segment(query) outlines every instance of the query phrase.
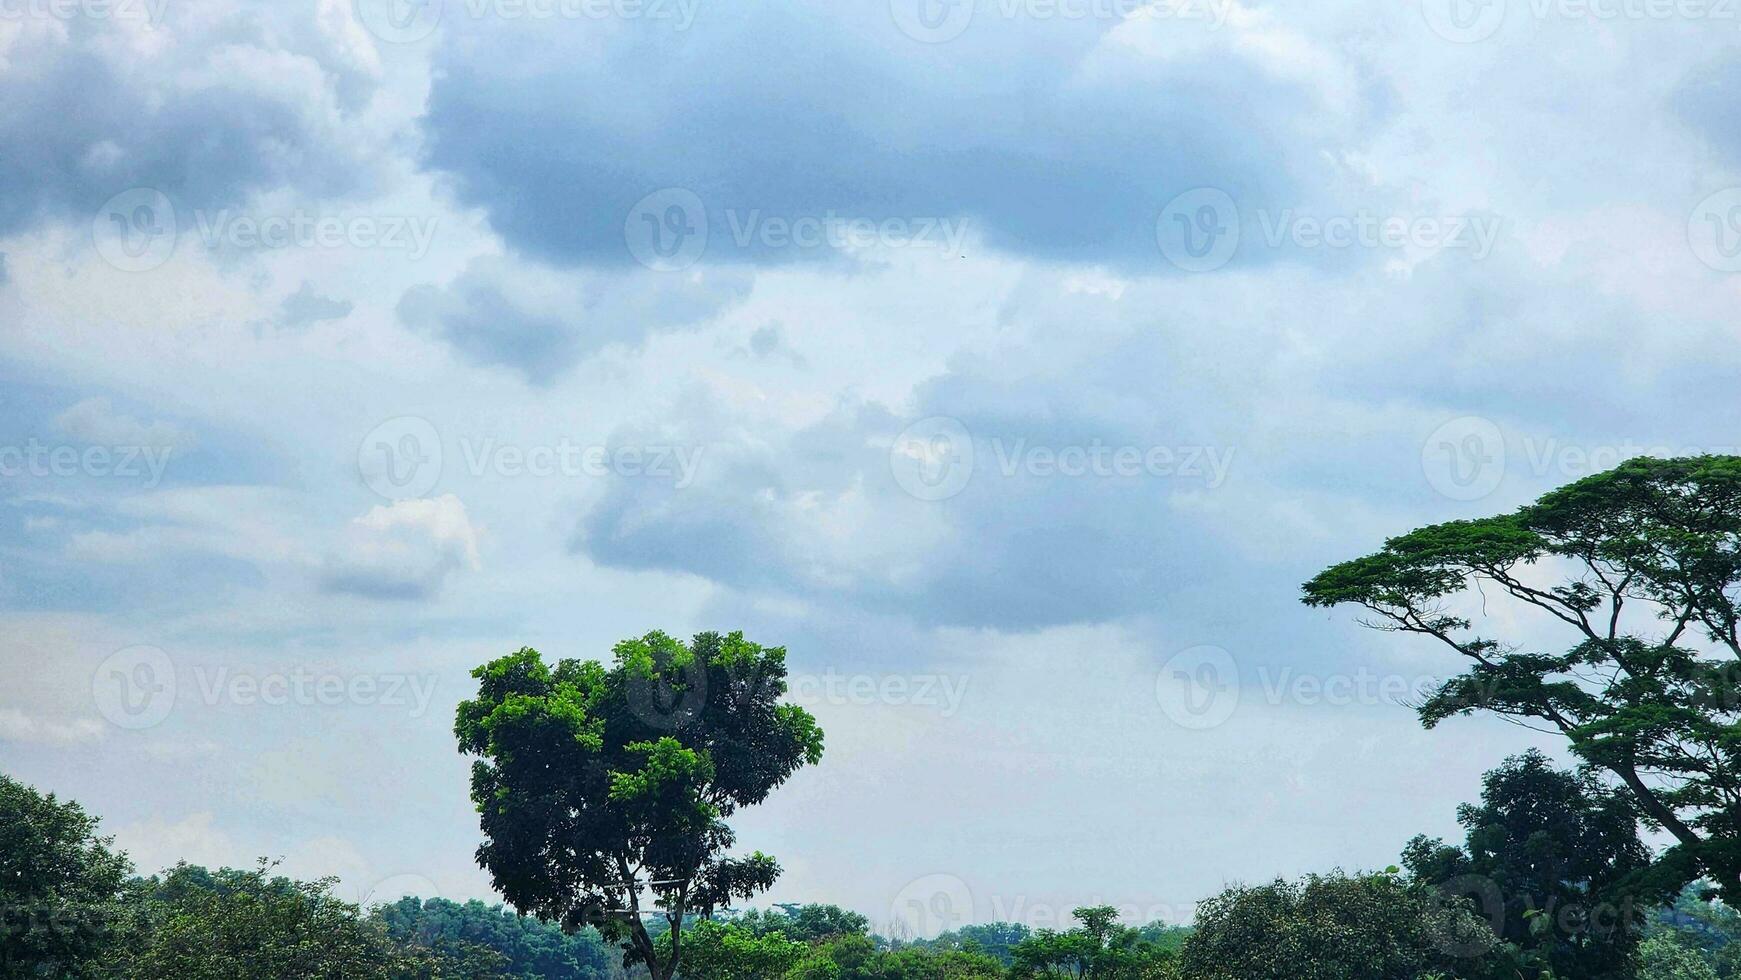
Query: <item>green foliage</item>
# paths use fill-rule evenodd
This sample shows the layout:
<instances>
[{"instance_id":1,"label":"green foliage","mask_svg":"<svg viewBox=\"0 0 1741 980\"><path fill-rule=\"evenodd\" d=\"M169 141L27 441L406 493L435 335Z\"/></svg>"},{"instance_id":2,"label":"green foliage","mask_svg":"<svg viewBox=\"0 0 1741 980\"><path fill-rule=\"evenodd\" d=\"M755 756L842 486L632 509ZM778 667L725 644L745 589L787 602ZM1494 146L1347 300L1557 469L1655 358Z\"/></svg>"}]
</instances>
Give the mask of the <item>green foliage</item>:
<instances>
[{"instance_id":1,"label":"green foliage","mask_svg":"<svg viewBox=\"0 0 1741 980\"><path fill-rule=\"evenodd\" d=\"M0 775L0 979L51 976L76 980L99 975L99 964L115 946L126 919L125 895L132 870L125 856L111 850L112 839L97 837L98 822L75 803L61 801Z\"/></svg>"},{"instance_id":2,"label":"green foliage","mask_svg":"<svg viewBox=\"0 0 1741 980\"><path fill-rule=\"evenodd\" d=\"M751 909L731 921L736 925L756 936L777 932L792 940L803 943L813 943L838 936L865 935L870 924L865 916L833 905L785 903L766 911Z\"/></svg>"},{"instance_id":3,"label":"green foliage","mask_svg":"<svg viewBox=\"0 0 1741 980\"><path fill-rule=\"evenodd\" d=\"M1016 978L1091 977L1101 980L1144 980L1171 975L1173 955L1170 951L1158 948L1137 929L1122 926L1117 920L1116 909L1110 906L1076 908L1073 913L1081 926L1064 932L1042 929L1016 945L1012 952L1013 963L1009 976Z\"/></svg>"},{"instance_id":4,"label":"green foliage","mask_svg":"<svg viewBox=\"0 0 1741 980\"><path fill-rule=\"evenodd\" d=\"M1673 936L1665 934L1652 937L1641 945L1637 980L1720 980L1719 974L1713 969L1701 953L1683 944Z\"/></svg>"},{"instance_id":5,"label":"green foliage","mask_svg":"<svg viewBox=\"0 0 1741 980\"><path fill-rule=\"evenodd\" d=\"M1392 539L1377 553L1333 566L1304 585L1304 601L1315 606L1355 604L1377 615L1374 626L1434 638L1471 661L1466 674L1446 682L1420 709L1428 727L1454 715L1486 710L1562 734L1578 756L1618 778L1645 818L1677 840L1662 866L1677 884L1707 875L1732 899L1741 899L1741 662L1741 456L1702 456L1668 460L1641 458L1559 489L1511 514L1426 527ZM1570 633L1570 643L1560 652L1527 651L1516 641L1485 634L1456 605L1477 589L1507 596Z\"/></svg>"},{"instance_id":6,"label":"green foliage","mask_svg":"<svg viewBox=\"0 0 1741 980\"><path fill-rule=\"evenodd\" d=\"M1180 973L1191 980L1412 980L1436 973L1446 977L1492 977L1498 940L1465 906L1443 901L1388 874L1351 877L1337 874L1253 887L1235 887L1199 905L1195 929L1184 944Z\"/></svg>"},{"instance_id":7,"label":"green foliage","mask_svg":"<svg viewBox=\"0 0 1741 980\"><path fill-rule=\"evenodd\" d=\"M806 944L788 938L778 930L757 934L738 926L711 921L697 923L685 942L682 963L683 980L748 980L783 976L805 957L808 951Z\"/></svg>"},{"instance_id":8,"label":"green foliage","mask_svg":"<svg viewBox=\"0 0 1741 980\"><path fill-rule=\"evenodd\" d=\"M917 942L912 944L940 951L956 950L980 953L995 959L1005 966L1012 965L1014 948L1031 935L1033 930L1022 923L996 922L985 924L970 924L942 934L933 940ZM1151 927L1145 927L1145 937L1152 942L1161 942L1159 937L1150 933Z\"/></svg>"},{"instance_id":9,"label":"green foliage","mask_svg":"<svg viewBox=\"0 0 1741 980\"><path fill-rule=\"evenodd\" d=\"M1667 898L1649 882L1650 854L1638 836L1636 818L1627 798L1600 784L1591 774L1559 773L1540 752L1531 751L1486 774L1481 803L1462 806L1458 815L1467 835L1463 847L1447 847L1441 841L1416 838L1407 847L1403 862L1415 880L1470 899L1481 916L1532 965L1526 972L1527 977L1554 976L1601 980L1629 980L1648 912Z\"/></svg>"},{"instance_id":10,"label":"green foliage","mask_svg":"<svg viewBox=\"0 0 1741 980\"><path fill-rule=\"evenodd\" d=\"M234 980L239 977L294 977L304 980L472 980L500 976L498 957L477 955L476 950L453 950L446 956L432 950L395 943L381 927L365 918L357 907L331 895L332 880L301 882L271 875L272 867L265 863L250 871L225 869L214 873L184 865L147 882L137 932L118 961L117 974L130 980Z\"/></svg>"},{"instance_id":11,"label":"green foliage","mask_svg":"<svg viewBox=\"0 0 1741 980\"><path fill-rule=\"evenodd\" d=\"M1649 929L1650 939L1665 938L1677 946L1692 951L1722 979L1741 978L1741 913L1720 901L1711 900L1703 883L1695 883L1684 888L1673 905L1657 910Z\"/></svg>"},{"instance_id":12,"label":"green foliage","mask_svg":"<svg viewBox=\"0 0 1741 980\"><path fill-rule=\"evenodd\" d=\"M461 752L473 755L472 794L486 839L476 855L498 889L516 909L574 930L590 925L625 948L625 962L646 964L656 980L668 980L683 953L683 923L768 888L780 871L773 859L758 853L741 860L724 856L736 838L725 822L739 807L760 803L799 767L821 759L823 735L808 712L779 700L786 692L785 650L746 642L741 634L699 633L689 646L656 631L616 645L613 667L570 659L548 666L536 651L525 649L476 669L480 694L457 709L456 731ZM662 956L642 919L642 893L649 890L671 936Z\"/></svg>"},{"instance_id":13,"label":"green foliage","mask_svg":"<svg viewBox=\"0 0 1741 980\"><path fill-rule=\"evenodd\" d=\"M501 956L500 973L518 980L619 980L627 976L620 964L620 958L594 930L586 929L571 935L554 925L518 915L498 905L490 906L476 900L461 904L441 899L422 900L409 897L374 909L372 916L396 942L421 946L452 958L473 955L481 947Z\"/></svg>"}]
</instances>

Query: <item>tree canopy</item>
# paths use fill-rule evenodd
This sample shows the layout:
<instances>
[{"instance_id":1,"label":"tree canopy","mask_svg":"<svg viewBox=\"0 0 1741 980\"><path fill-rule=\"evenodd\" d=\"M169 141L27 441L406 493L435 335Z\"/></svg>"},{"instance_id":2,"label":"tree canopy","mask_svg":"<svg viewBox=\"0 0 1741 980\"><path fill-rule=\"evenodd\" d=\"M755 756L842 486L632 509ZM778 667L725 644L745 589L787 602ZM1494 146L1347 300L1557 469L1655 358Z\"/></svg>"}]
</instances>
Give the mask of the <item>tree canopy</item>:
<instances>
[{"instance_id":1,"label":"tree canopy","mask_svg":"<svg viewBox=\"0 0 1741 980\"><path fill-rule=\"evenodd\" d=\"M73 980L98 975L93 964L114 947L127 914L123 900L133 871L125 855L112 850L112 839L97 836L98 821L75 803L62 801L0 775L0 979L52 976Z\"/></svg>"},{"instance_id":2,"label":"tree canopy","mask_svg":"<svg viewBox=\"0 0 1741 980\"><path fill-rule=\"evenodd\" d=\"M778 865L767 855L728 857L736 837L725 821L740 807L758 804L800 767L820 761L824 738L811 714L779 699L787 692L785 650L752 644L740 634L701 633L689 645L654 631L615 646L613 666L571 659L548 665L536 650L524 649L478 668L479 695L458 707L456 729L461 752L473 755L472 794L486 839L476 855L504 897L518 910L575 929L590 925L625 948L625 962L646 964L656 980L668 980L681 958L685 917L703 915L769 887L778 875ZM642 917L657 909L670 933L668 952L661 955Z\"/></svg>"},{"instance_id":3,"label":"tree canopy","mask_svg":"<svg viewBox=\"0 0 1741 980\"><path fill-rule=\"evenodd\" d=\"M1663 867L1681 881L1709 876L1732 901L1741 896L1741 582L1741 456L1703 456L1674 459L1639 458L1556 490L1510 514L1432 525L1389 540L1379 552L1335 565L1304 584L1304 601L1313 606L1357 605L1376 615L1369 626L1432 638L1470 661L1466 672L1442 685L1419 709L1428 727L1454 715L1486 710L1565 737L1576 755L1616 777L1646 819L1675 838ZM1490 632L1509 619L1493 615L1478 601L1491 590L1566 632L1564 645L1552 650Z\"/></svg>"},{"instance_id":4,"label":"tree canopy","mask_svg":"<svg viewBox=\"0 0 1741 980\"><path fill-rule=\"evenodd\" d=\"M1586 980L1627 980L1651 910L1668 900L1650 879L1651 855L1637 834L1637 821L1629 801L1588 774L1557 771L1540 752L1529 752L1486 774L1481 802L1460 807L1459 820L1467 834L1460 848L1418 836L1407 846L1403 862L1413 878L1472 901L1477 912L1519 951L1529 976L1577 977Z\"/></svg>"}]
</instances>

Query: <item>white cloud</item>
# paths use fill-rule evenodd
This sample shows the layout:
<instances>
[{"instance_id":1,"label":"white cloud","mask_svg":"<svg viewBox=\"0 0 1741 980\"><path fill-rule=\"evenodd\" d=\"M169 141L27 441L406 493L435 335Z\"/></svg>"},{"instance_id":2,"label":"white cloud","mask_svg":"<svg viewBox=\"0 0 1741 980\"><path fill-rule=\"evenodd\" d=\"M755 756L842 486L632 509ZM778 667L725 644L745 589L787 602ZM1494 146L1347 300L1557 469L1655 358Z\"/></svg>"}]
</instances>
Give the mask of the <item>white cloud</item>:
<instances>
[{"instance_id":1,"label":"white cloud","mask_svg":"<svg viewBox=\"0 0 1741 980\"><path fill-rule=\"evenodd\" d=\"M133 416L116 411L106 397L81 400L58 415L54 421L57 430L68 437L88 444L115 447L140 447L167 448L185 451L194 445L193 436L172 423L164 421L143 422Z\"/></svg>"},{"instance_id":2,"label":"white cloud","mask_svg":"<svg viewBox=\"0 0 1741 980\"><path fill-rule=\"evenodd\" d=\"M478 549L479 530L472 525L463 503L456 496L446 495L438 498L406 500L375 508L353 521L339 551L327 561L323 581L329 591L386 599L424 599L434 594L452 573L481 568Z\"/></svg>"},{"instance_id":3,"label":"white cloud","mask_svg":"<svg viewBox=\"0 0 1741 980\"><path fill-rule=\"evenodd\" d=\"M0 708L0 741L41 745L71 745L101 741L106 733L103 723L95 719L86 718L69 721L52 721L31 716L16 708Z\"/></svg>"}]
</instances>

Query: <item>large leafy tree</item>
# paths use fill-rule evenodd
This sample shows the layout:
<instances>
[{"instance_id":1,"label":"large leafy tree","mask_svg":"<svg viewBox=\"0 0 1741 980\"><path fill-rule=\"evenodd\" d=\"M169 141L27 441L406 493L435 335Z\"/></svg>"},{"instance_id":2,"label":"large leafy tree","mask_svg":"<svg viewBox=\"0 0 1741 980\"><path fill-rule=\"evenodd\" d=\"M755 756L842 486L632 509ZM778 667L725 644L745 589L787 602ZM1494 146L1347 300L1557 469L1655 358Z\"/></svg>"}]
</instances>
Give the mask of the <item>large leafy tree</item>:
<instances>
[{"instance_id":1,"label":"large leafy tree","mask_svg":"<svg viewBox=\"0 0 1741 980\"><path fill-rule=\"evenodd\" d=\"M616 645L613 666L572 659L549 664L528 648L477 668L479 695L458 708L456 730L461 751L479 757L473 764L472 794L486 839L476 855L502 894L519 910L574 930L590 925L625 948L625 964L644 963L656 980L669 980L681 959L684 923L771 886L780 869L768 856L727 857L736 837L724 821L740 807L758 804L800 767L820 761L824 739L812 715L781 700L787 689L785 650L752 644L740 634L699 633L689 645L657 631ZM662 955L642 917L661 913L670 937Z\"/></svg>"},{"instance_id":2,"label":"large leafy tree","mask_svg":"<svg viewBox=\"0 0 1741 980\"><path fill-rule=\"evenodd\" d=\"M1467 672L1443 684L1419 709L1429 728L1450 716L1485 710L1565 737L1576 755L1617 777L1646 819L1676 840L1664 866L1685 880L1708 875L1731 900L1741 899L1741 588L1741 456L1702 456L1676 459L1638 458L1545 495L1511 514L1428 526L1390 540L1377 553L1333 566L1304 585L1304 601L1313 606L1355 604L1374 614L1368 625L1430 638L1469 660ZM1563 646L1548 650L1488 631L1514 619L1490 615L1482 597L1502 596L1568 634Z\"/></svg>"},{"instance_id":3,"label":"large leafy tree","mask_svg":"<svg viewBox=\"0 0 1741 980\"><path fill-rule=\"evenodd\" d=\"M1199 905L1195 929L1184 944L1181 964L1184 977L1220 980L1415 980L1428 977L1484 978L1516 975L1499 972L1494 956L1499 944L1491 929L1462 903L1443 900L1390 874L1351 877L1337 874L1251 887L1235 887Z\"/></svg>"},{"instance_id":4,"label":"large leafy tree","mask_svg":"<svg viewBox=\"0 0 1741 980\"><path fill-rule=\"evenodd\" d=\"M0 978L44 977L81 978L100 975L101 962L115 946L127 920L125 899L132 871L126 856L111 849L112 840L97 836L98 821L79 807L0 775Z\"/></svg>"},{"instance_id":5,"label":"large leafy tree","mask_svg":"<svg viewBox=\"0 0 1741 980\"><path fill-rule=\"evenodd\" d=\"M1631 980L1635 953L1652 909L1667 897L1649 883L1650 853L1637 835L1637 820L1628 800L1590 776L1557 771L1539 751L1512 758L1485 776L1481 803L1463 805L1458 814L1467 836L1461 848L1420 837L1409 843L1403 860L1414 879L1471 899L1500 935L1525 954L1530 976L1578 977L1582 980Z\"/></svg>"}]
</instances>

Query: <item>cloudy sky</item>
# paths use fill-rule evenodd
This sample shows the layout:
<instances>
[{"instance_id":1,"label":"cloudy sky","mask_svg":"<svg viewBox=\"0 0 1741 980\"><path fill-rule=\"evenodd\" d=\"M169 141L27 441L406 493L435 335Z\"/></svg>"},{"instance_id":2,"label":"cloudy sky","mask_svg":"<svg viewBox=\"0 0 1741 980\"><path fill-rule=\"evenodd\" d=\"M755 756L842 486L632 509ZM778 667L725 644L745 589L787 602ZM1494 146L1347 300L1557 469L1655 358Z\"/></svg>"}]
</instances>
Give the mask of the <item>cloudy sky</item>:
<instances>
[{"instance_id":1,"label":"cloudy sky","mask_svg":"<svg viewBox=\"0 0 1741 980\"><path fill-rule=\"evenodd\" d=\"M419 0L0 0L0 770L89 804L143 868L281 857L297 875L339 874L346 896L489 895L451 720L473 665L528 644L553 657L599 657L631 634L735 629L790 651L796 697L823 720L829 753L738 825L787 869L771 899L834 901L921 932L968 917L1048 923L1088 900L1175 922L1227 881L1384 865L1415 832L1448 833L1483 770L1531 744L1528 732L1478 719L1423 733L1402 701L1456 663L1296 601L1304 578L1416 524L1501 510L1635 453L1721 450L1740 444L1735 313L1741 293L1741 14L1704 0L1415 0L1325 4L1107 0Z\"/></svg>"}]
</instances>

